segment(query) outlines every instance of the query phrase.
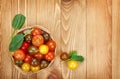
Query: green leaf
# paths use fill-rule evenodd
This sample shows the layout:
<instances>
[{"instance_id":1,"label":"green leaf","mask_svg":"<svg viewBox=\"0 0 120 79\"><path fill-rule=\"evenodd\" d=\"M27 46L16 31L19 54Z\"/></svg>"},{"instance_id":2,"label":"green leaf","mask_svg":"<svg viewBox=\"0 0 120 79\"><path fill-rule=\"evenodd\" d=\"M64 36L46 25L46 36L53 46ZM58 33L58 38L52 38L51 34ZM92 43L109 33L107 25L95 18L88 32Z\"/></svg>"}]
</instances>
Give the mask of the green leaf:
<instances>
[{"instance_id":1,"label":"green leaf","mask_svg":"<svg viewBox=\"0 0 120 79\"><path fill-rule=\"evenodd\" d=\"M17 14L14 18L12 22L12 27L16 30L20 29L23 25L25 23L25 19L26 19L24 15L20 14Z\"/></svg>"},{"instance_id":2,"label":"green leaf","mask_svg":"<svg viewBox=\"0 0 120 79\"><path fill-rule=\"evenodd\" d=\"M9 47L9 51L12 52L13 52L21 47L22 44L24 39L24 35L22 34L18 34L14 36L10 43Z\"/></svg>"},{"instance_id":3,"label":"green leaf","mask_svg":"<svg viewBox=\"0 0 120 79\"><path fill-rule=\"evenodd\" d=\"M77 51L72 51L69 57L69 60L73 55L77 55Z\"/></svg>"},{"instance_id":4,"label":"green leaf","mask_svg":"<svg viewBox=\"0 0 120 79\"><path fill-rule=\"evenodd\" d=\"M84 57L83 56L73 55L72 56L70 59L70 60L74 60L82 62L84 61Z\"/></svg>"}]
</instances>

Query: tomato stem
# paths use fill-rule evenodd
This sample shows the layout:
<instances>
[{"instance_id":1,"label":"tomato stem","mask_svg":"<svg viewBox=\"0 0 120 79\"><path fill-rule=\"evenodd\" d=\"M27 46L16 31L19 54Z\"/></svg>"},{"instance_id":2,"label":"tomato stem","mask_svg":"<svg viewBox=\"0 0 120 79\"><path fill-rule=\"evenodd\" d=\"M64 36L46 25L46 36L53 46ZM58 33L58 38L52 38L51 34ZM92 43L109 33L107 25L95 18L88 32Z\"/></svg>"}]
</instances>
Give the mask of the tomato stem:
<instances>
[{"instance_id":1,"label":"tomato stem","mask_svg":"<svg viewBox=\"0 0 120 79\"><path fill-rule=\"evenodd\" d=\"M11 35L11 39L12 39L14 35L16 30L14 30Z\"/></svg>"}]
</instances>

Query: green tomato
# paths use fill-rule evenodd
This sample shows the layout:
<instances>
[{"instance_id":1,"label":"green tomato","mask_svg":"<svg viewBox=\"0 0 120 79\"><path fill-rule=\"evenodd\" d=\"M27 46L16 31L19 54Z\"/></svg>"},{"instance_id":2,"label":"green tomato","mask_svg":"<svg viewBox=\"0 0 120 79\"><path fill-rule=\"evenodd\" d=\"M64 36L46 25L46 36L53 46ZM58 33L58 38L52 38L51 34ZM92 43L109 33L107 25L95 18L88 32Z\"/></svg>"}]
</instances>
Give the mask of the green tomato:
<instances>
[{"instance_id":1,"label":"green tomato","mask_svg":"<svg viewBox=\"0 0 120 79\"><path fill-rule=\"evenodd\" d=\"M32 45L30 47L29 45L28 52L29 54L33 55L37 53L38 53L38 48Z\"/></svg>"},{"instance_id":2,"label":"green tomato","mask_svg":"<svg viewBox=\"0 0 120 79\"><path fill-rule=\"evenodd\" d=\"M42 69L48 67L49 63L49 62L45 60L41 60L40 65L41 70Z\"/></svg>"},{"instance_id":3,"label":"green tomato","mask_svg":"<svg viewBox=\"0 0 120 79\"><path fill-rule=\"evenodd\" d=\"M22 60L15 60L15 64L20 67L22 67L20 66L24 63L23 62Z\"/></svg>"}]
</instances>

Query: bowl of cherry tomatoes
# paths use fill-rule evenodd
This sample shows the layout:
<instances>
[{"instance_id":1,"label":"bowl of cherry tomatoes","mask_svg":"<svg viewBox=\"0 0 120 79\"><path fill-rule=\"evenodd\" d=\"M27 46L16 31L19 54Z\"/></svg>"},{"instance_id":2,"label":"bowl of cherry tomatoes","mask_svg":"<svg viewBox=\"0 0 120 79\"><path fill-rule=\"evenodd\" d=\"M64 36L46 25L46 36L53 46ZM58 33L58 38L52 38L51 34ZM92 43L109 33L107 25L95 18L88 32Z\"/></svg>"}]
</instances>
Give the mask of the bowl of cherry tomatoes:
<instances>
[{"instance_id":1,"label":"bowl of cherry tomatoes","mask_svg":"<svg viewBox=\"0 0 120 79\"><path fill-rule=\"evenodd\" d=\"M49 67L51 65L55 58L56 43L55 41L48 30L45 28L41 26L35 25L36 26L28 27L24 28L18 31L17 34L22 34L24 35L24 39L20 48L14 51L12 57L13 63L14 63L16 68L23 72L30 72L28 73L33 72L31 73L36 72L38 72Z\"/></svg>"}]
</instances>

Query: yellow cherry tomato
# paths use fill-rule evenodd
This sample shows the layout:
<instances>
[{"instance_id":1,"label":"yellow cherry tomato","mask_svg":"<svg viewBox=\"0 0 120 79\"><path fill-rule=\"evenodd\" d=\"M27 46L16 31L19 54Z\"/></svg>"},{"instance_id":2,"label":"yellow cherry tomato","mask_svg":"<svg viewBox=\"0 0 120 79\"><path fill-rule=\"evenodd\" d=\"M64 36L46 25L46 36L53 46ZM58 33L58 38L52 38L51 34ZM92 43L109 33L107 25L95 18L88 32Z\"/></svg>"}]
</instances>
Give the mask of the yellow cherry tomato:
<instances>
[{"instance_id":1,"label":"yellow cherry tomato","mask_svg":"<svg viewBox=\"0 0 120 79\"><path fill-rule=\"evenodd\" d=\"M72 70L74 70L78 68L78 62L74 60L71 60L67 62L68 67Z\"/></svg>"},{"instance_id":2,"label":"yellow cherry tomato","mask_svg":"<svg viewBox=\"0 0 120 79\"><path fill-rule=\"evenodd\" d=\"M25 62L22 66L22 70L26 72L30 71L30 64L26 63Z\"/></svg>"},{"instance_id":3,"label":"yellow cherry tomato","mask_svg":"<svg viewBox=\"0 0 120 79\"><path fill-rule=\"evenodd\" d=\"M41 45L39 48L39 52L42 54L47 54L49 50L48 46L46 45Z\"/></svg>"},{"instance_id":4,"label":"yellow cherry tomato","mask_svg":"<svg viewBox=\"0 0 120 79\"><path fill-rule=\"evenodd\" d=\"M31 67L31 71L36 72L40 70L40 66L34 66L36 67L32 66Z\"/></svg>"}]
</instances>

